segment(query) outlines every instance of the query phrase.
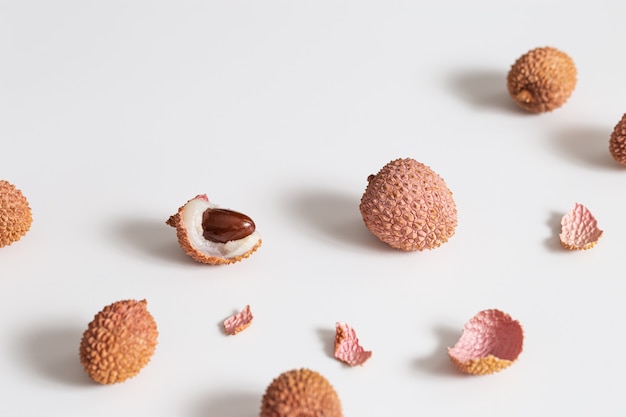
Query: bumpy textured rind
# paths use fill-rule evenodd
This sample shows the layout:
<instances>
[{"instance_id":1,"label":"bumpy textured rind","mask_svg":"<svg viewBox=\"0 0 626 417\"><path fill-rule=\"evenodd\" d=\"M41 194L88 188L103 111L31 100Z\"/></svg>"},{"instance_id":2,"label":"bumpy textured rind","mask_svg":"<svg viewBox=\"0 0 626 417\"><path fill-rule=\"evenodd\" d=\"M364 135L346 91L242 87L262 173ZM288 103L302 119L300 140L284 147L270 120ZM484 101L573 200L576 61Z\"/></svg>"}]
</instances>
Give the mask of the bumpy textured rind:
<instances>
[{"instance_id":1,"label":"bumpy textured rind","mask_svg":"<svg viewBox=\"0 0 626 417\"><path fill-rule=\"evenodd\" d=\"M492 355L487 356L482 358L464 361L460 361L454 357L450 357L452 361L461 372L472 375L486 375L498 372L510 366L514 362L507 360L498 358Z\"/></svg>"},{"instance_id":2,"label":"bumpy textured rind","mask_svg":"<svg viewBox=\"0 0 626 417\"><path fill-rule=\"evenodd\" d=\"M182 219L182 212L184 211L186 204L179 207L179 208L177 213L169 217L166 224L176 229L177 237L179 244L186 254L196 261L202 263L213 265L233 264L247 258L261 246L262 241L260 238L254 246L243 254L227 258L226 257L212 256L206 254L194 247L189 238L189 233Z\"/></svg>"},{"instance_id":3,"label":"bumpy textured rind","mask_svg":"<svg viewBox=\"0 0 626 417\"><path fill-rule=\"evenodd\" d=\"M229 317L223 322L224 330L227 335L234 335L244 330L250 326L254 317L251 311L250 305L246 305L242 311Z\"/></svg>"},{"instance_id":4,"label":"bumpy textured rind","mask_svg":"<svg viewBox=\"0 0 626 417\"><path fill-rule=\"evenodd\" d=\"M515 102L522 108L533 113L548 112L560 107L569 99L577 83L577 70L571 57L565 53L553 47L541 47L531 50L517 59L510 69L507 78L507 85L509 93Z\"/></svg>"},{"instance_id":5,"label":"bumpy textured rind","mask_svg":"<svg viewBox=\"0 0 626 417\"><path fill-rule=\"evenodd\" d=\"M566 249L571 250L587 250L595 246L603 234L602 230L598 228L597 221L587 207L579 203L575 203L572 209L567 214L562 217L561 223L562 229L559 237L561 245Z\"/></svg>"},{"instance_id":6,"label":"bumpy textured rind","mask_svg":"<svg viewBox=\"0 0 626 417\"><path fill-rule=\"evenodd\" d=\"M30 229L32 222L32 213L28 201L21 191L12 184L4 180L0 180L0 248L7 246L21 239Z\"/></svg>"},{"instance_id":7,"label":"bumpy textured rind","mask_svg":"<svg viewBox=\"0 0 626 417\"><path fill-rule=\"evenodd\" d=\"M367 351L361 346L355 330L348 324L344 322L336 322L336 328L334 346L334 357L339 360L351 366L363 365L372 355L372 351Z\"/></svg>"},{"instance_id":8,"label":"bumpy textured rind","mask_svg":"<svg viewBox=\"0 0 626 417\"><path fill-rule=\"evenodd\" d=\"M309 369L303 368L285 372L275 378L267 388L262 399L260 417L343 417L340 400L336 392L328 380L318 373Z\"/></svg>"},{"instance_id":9,"label":"bumpy textured rind","mask_svg":"<svg viewBox=\"0 0 626 417\"><path fill-rule=\"evenodd\" d=\"M612 157L619 163L626 166L626 114L624 114L621 119L616 125L613 130L610 137L609 144L609 151Z\"/></svg>"},{"instance_id":10,"label":"bumpy textured rind","mask_svg":"<svg viewBox=\"0 0 626 417\"><path fill-rule=\"evenodd\" d=\"M430 249L438 247L454 235L457 224L457 208L451 192L442 178L427 166L411 158L393 160L387 164L376 174L369 177L367 186L360 203L360 211L366 227L382 241L394 248L407 251Z\"/></svg>"},{"instance_id":11,"label":"bumpy textured rind","mask_svg":"<svg viewBox=\"0 0 626 417\"><path fill-rule=\"evenodd\" d=\"M461 372L474 375L484 375L498 372L508 367L516 361L523 348L523 330L518 321L512 319L508 314L496 309L480 311L465 325L461 336L453 348L448 348L448 353L452 361Z\"/></svg>"},{"instance_id":12,"label":"bumpy textured rind","mask_svg":"<svg viewBox=\"0 0 626 417\"><path fill-rule=\"evenodd\" d=\"M156 323L152 315L148 312L146 300L122 300L107 306L95 316L83 335L79 350L81 363L86 373L95 381L101 384L110 384L122 382L137 375L150 361L156 349L158 334Z\"/></svg>"}]
</instances>

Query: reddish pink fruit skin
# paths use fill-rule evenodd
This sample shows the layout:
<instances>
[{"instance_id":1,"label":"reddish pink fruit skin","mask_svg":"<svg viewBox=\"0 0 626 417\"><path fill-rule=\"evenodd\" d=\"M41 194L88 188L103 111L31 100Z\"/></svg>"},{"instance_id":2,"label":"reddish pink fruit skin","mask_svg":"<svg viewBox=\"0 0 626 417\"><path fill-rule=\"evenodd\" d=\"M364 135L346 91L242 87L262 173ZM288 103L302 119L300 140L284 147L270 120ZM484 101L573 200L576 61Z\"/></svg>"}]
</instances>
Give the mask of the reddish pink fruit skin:
<instances>
[{"instance_id":1,"label":"reddish pink fruit skin","mask_svg":"<svg viewBox=\"0 0 626 417\"><path fill-rule=\"evenodd\" d=\"M479 375L497 372L509 366L517 359L523 348L523 330L518 321L512 319L508 314L496 309L480 311L464 326L462 335L453 348L448 348L448 353L452 361L462 372Z\"/></svg>"},{"instance_id":2,"label":"reddish pink fruit skin","mask_svg":"<svg viewBox=\"0 0 626 417\"><path fill-rule=\"evenodd\" d=\"M372 355L372 351L367 351L360 345L359 340L354 329L346 323L342 322L336 322L336 328L335 345L334 354L335 358L351 366L363 365Z\"/></svg>"},{"instance_id":3,"label":"reddish pink fruit skin","mask_svg":"<svg viewBox=\"0 0 626 417\"><path fill-rule=\"evenodd\" d=\"M394 248L406 251L419 251L438 247L454 235L457 224L457 208L451 192L442 178L427 166L410 158L393 160L387 164L375 175L370 176L359 207L366 227L382 241Z\"/></svg>"},{"instance_id":4,"label":"reddish pink fruit skin","mask_svg":"<svg viewBox=\"0 0 626 417\"><path fill-rule=\"evenodd\" d=\"M559 236L561 244L564 248L571 250L585 250L589 249L595 245L604 232L598 228L597 221L588 208L581 204L575 203L572 209L562 218L561 223L562 229Z\"/></svg>"},{"instance_id":5,"label":"reddish pink fruit skin","mask_svg":"<svg viewBox=\"0 0 626 417\"><path fill-rule=\"evenodd\" d=\"M242 311L238 313L233 315L227 319L223 323L226 334L230 335L234 335L245 329L249 327L253 320L253 316L249 305L247 305Z\"/></svg>"}]
</instances>

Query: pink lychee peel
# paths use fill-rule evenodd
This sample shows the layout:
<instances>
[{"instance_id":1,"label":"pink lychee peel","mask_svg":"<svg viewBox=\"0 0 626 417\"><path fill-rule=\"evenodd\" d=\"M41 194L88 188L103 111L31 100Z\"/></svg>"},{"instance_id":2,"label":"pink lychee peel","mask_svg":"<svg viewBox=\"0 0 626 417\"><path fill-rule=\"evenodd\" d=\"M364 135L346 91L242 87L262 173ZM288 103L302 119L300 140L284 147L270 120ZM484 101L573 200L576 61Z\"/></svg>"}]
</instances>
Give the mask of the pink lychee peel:
<instances>
[{"instance_id":1,"label":"pink lychee peel","mask_svg":"<svg viewBox=\"0 0 626 417\"><path fill-rule=\"evenodd\" d=\"M334 354L335 358L351 366L363 365L372 355L372 351L367 351L360 345L359 340L354 329L351 326L344 322L336 322L336 332L334 350Z\"/></svg>"}]
</instances>

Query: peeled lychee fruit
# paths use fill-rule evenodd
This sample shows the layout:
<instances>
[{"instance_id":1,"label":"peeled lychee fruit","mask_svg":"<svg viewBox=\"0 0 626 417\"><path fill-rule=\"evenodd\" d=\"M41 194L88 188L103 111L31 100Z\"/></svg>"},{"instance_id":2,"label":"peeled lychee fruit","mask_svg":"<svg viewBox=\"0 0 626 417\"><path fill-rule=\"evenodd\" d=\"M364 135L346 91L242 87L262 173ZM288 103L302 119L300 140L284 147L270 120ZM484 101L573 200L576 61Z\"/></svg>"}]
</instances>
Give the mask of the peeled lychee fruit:
<instances>
[{"instance_id":1,"label":"peeled lychee fruit","mask_svg":"<svg viewBox=\"0 0 626 417\"><path fill-rule=\"evenodd\" d=\"M563 105L570 97L577 83L577 70L571 57L558 49L550 47L540 47L532 50L521 56L512 66L507 77L507 85L509 93L515 102L522 108L533 113L549 112Z\"/></svg>"},{"instance_id":2,"label":"peeled lychee fruit","mask_svg":"<svg viewBox=\"0 0 626 417\"><path fill-rule=\"evenodd\" d=\"M452 361L461 372L474 375L484 375L498 372L508 367L516 361L523 348L523 330L518 321L512 319L508 314L496 309L479 311L464 327L461 336L453 348L448 348L448 353Z\"/></svg>"},{"instance_id":3,"label":"peeled lychee fruit","mask_svg":"<svg viewBox=\"0 0 626 417\"><path fill-rule=\"evenodd\" d=\"M7 246L21 239L30 229L32 222L32 213L28 201L21 191L12 184L4 180L0 180L0 248Z\"/></svg>"},{"instance_id":4,"label":"peeled lychee fruit","mask_svg":"<svg viewBox=\"0 0 626 417\"><path fill-rule=\"evenodd\" d=\"M80 361L88 375L95 381L102 384L111 384L121 382L136 375L147 365L154 353L157 343L158 333L155 320L147 310L147 300L138 301L134 300L122 300L114 303L106 307L96 315L83 335L80 346Z\"/></svg>"},{"instance_id":5,"label":"peeled lychee fruit","mask_svg":"<svg viewBox=\"0 0 626 417\"><path fill-rule=\"evenodd\" d=\"M288 371L283 373L273 380L266 390L262 400L260 417L342 417L341 403L335 390L325 378L317 372L305 368Z\"/></svg>"},{"instance_id":6,"label":"peeled lychee fruit","mask_svg":"<svg viewBox=\"0 0 626 417\"><path fill-rule=\"evenodd\" d=\"M609 144L609 150L612 157L618 162L623 165L626 165L626 114L624 114L621 119L616 125L613 130L610 137Z\"/></svg>"},{"instance_id":7,"label":"peeled lychee fruit","mask_svg":"<svg viewBox=\"0 0 626 417\"><path fill-rule=\"evenodd\" d=\"M261 238L252 219L246 215L232 210L221 208L217 205L210 202L205 193L195 197L179 208L178 212L170 217L165 223L176 228L179 243L183 250L196 261L214 265L234 263L248 257L261 246Z\"/></svg>"},{"instance_id":8,"label":"peeled lychee fruit","mask_svg":"<svg viewBox=\"0 0 626 417\"><path fill-rule=\"evenodd\" d=\"M360 209L366 227L382 241L397 249L411 251L437 248L453 236L457 223L457 209L451 192L441 177L427 166L410 158L393 160L386 165L376 174L368 176L368 184L361 200Z\"/></svg>"}]
</instances>

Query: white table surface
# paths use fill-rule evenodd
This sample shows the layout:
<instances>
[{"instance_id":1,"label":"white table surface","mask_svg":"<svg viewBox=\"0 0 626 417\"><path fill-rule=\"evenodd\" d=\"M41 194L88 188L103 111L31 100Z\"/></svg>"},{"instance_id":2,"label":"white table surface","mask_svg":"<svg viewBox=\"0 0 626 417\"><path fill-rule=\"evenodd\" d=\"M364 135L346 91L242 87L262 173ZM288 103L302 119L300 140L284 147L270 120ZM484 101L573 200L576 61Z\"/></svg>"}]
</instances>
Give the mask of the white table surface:
<instances>
[{"instance_id":1,"label":"white table surface","mask_svg":"<svg viewBox=\"0 0 626 417\"><path fill-rule=\"evenodd\" d=\"M16 244L0 249L0 414L4 416L44 416L257 417L262 394L273 378L285 370L307 367L324 374L340 395L345 416L623 416L626 387L624 254L626 170L608 154L608 136L626 110L625 7L616 1L574 2L418 1L56 1L0 1L0 178L14 183L29 199L34 219L30 232ZM357 207L368 178L390 160L409 156L435 169L452 189L458 209L458 228L448 243L432 251L404 253L387 247L366 230ZM113 301L145 298L161 332L154 357L138 376L121 384L102 386L90 381L77 359L81 334L96 313ZM215 267L196 263L183 253L166 221L186 200L204 192L216 203L251 215L264 244L252 257L234 265ZM487 308L499 308L521 322L525 331L524 350L514 365L497 374L474 377L459 374L446 355L470 317ZM551 113L532 115L519 110L506 93L505 76L516 58L538 46L553 46L570 54L578 69L578 84L568 103ZM605 234L591 251L567 252L559 246L560 219L578 201L591 210ZM349 322L372 357L363 367L350 368L331 356L335 322ZM249 303L255 320L243 333L226 337L221 322Z\"/></svg>"}]
</instances>

